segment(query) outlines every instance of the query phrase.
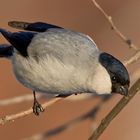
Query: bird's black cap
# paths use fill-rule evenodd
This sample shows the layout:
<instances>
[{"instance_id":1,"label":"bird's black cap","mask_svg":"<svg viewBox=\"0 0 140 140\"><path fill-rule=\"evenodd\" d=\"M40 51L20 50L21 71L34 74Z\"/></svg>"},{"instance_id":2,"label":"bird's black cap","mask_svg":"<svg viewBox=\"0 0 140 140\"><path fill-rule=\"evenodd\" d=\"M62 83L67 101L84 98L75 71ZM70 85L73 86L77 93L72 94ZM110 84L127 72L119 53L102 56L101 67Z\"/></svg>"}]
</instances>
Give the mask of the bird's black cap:
<instances>
[{"instance_id":1,"label":"bird's black cap","mask_svg":"<svg viewBox=\"0 0 140 140\"><path fill-rule=\"evenodd\" d=\"M99 62L105 67L109 74L111 79L112 85L112 92L117 92L121 94L126 95L128 94L128 90L130 82L130 80L128 72L124 65L117 59L111 55L107 53L104 52L100 54L99 58Z\"/></svg>"}]
</instances>

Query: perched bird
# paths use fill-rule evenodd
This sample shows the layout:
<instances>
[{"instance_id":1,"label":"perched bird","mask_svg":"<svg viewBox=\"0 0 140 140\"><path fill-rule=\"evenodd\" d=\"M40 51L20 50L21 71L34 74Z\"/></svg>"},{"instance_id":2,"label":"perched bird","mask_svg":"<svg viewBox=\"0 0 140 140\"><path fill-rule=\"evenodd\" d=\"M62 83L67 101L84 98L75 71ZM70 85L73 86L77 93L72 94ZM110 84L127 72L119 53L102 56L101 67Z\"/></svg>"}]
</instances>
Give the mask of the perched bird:
<instances>
[{"instance_id":1,"label":"perched bird","mask_svg":"<svg viewBox=\"0 0 140 140\"><path fill-rule=\"evenodd\" d=\"M77 32L59 27L54 25L49 24L40 22L31 23L15 21L10 21L9 25L16 28L28 31L13 32L6 31L5 29L0 29L0 33L7 39L10 44L0 44L0 57L5 57L10 59L12 64L14 73L18 81L28 88L32 89L34 96L34 100L33 111L37 116L43 109L36 99L35 92L40 92L48 94L56 95L65 96L78 93L85 93L110 94L115 92L123 95L127 95L130 81L128 72L124 65L115 57L107 53L100 51L97 47L93 40L88 36L82 33Z\"/></svg>"}]
</instances>

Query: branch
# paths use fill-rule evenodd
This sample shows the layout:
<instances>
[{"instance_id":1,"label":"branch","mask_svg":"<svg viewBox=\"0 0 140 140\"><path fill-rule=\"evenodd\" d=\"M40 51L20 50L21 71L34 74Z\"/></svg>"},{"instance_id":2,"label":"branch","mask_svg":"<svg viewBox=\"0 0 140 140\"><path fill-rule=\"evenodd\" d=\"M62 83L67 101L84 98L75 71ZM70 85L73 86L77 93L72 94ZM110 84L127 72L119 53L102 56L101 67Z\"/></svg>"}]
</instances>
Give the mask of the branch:
<instances>
[{"instance_id":1,"label":"branch","mask_svg":"<svg viewBox=\"0 0 140 140\"><path fill-rule=\"evenodd\" d=\"M74 127L74 126L82 121L84 121L88 119L94 120L95 119L97 114L104 104L105 103L108 101L109 101L109 99L113 96L105 95L100 97L102 98L101 99L97 105L89 111L82 115L62 125L58 126L58 127L48 131L49 132L46 132L42 134L36 134L34 135L29 138L23 139L24 140L40 140L46 138L46 139L50 137L58 134L64 131L69 128Z\"/></svg>"},{"instance_id":2,"label":"branch","mask_svg":"<svg viewBox=\"0 0 140 140\"><path fill-rule=\"evenodd\" d=\"M137 61L140 57L140 51L138 50L132 57L125 61L124 60L124 65L127 66Z\"/></svg>"},{"instance_id":3,"label":"branch","mask_svg":"<svg viewBox=\"0 0 140 140\"><path fill-rule=\"evenodd\" d=\"M21 139L24 140L43 140L44 139L44 135L42 134L37 134L35 135L34 135L29 138Z\"/></svg>"},{"instance_id":4,"label":"branch","mask_svg":"<svg viewBox=\"0 0 140 140\"><path fill-rule=\"evenodd\" d=\"M120 112L131 100L136 94L140 89L140 79L138 79L136 83L130 88L128 97L123 97L117 104L109 113L104 119L103 118L100 124L97 129L96 129L88 140L97 140L98 138L104 131L108 126L110 123Z\"/></svg>"},{"instance_id":5,"label":"branch","mask_svg":"<svg viewBox=\"0 0 140 140\"><path fill-rule=\"evenodd\" d=\"M112 17L107 14L104 10L96 1L97 0L92 0L92 1L96 7L104 16L107 20L111 26L111 29L114 30L117 35L128 45L130 45L128 46L136 51L135 55L130 58L129 60L125 61L124 62L125 67L126 66L133 63L139 59L140 57L140 51L138 47L134 44L133 44L131 40L126 37L126 36L121 33L121 32L116 26L112 19Z\"/></svg>"},{"instance_id":6,"label":"branch","mask_svg":"<svg viewBox=\"0 0 140 140\"><path fill-rule=\"evenodd\" d=\"M33 100L33 96L31 93L30 95L26 95L15 97L8 99L0 100L0 106L11 105L19 103L26 101L28 101ZM38 94L36 95L38 99L42 97L44 95Z\"/></svg>"},{"instance_id":7,"label":"branch","mask_svg":"<svg viewBox=\"0 0 140 140\"><path fill-rule=\"evenodd\" d=\"M8 122L12 122L16 120L17 119L24 117L32 113L33 113L33 112L32 108L29 109L24 111L18 112L20 113L5 116L0 118L0 125L3 125ZM55 97L57 98L53 98L53 99L49 101L44 103L43 105L42 103L42 106L44 109L49 106L52 105L57 102L64 99L64 96L63 98L61 97ZM101 97L103 98L101 102L107 100L107 96L103 97L105 96ZM6 101L5 99L3 106L4 104L5 106L5 102L6 104L9 103L7 101L9 101L12 103L10 100L12 99L9 99ZM70 99L71 99L72 96L75 96L73 95L71 95L65 98ZM13 101L16 99L20 98L23 99L20 97L16 97L18 98L13 98L14 100ZM97 97L99 96L94 96ZM40 95L39 97L41 97Z\"/></svg>"},{"instance_id":8,"label":"branch","mask_svg":"<svg viewBox=\"0 0 140 140\"><path fill-rule=\"evenodd\" d=\"M20 112L16 114L8 115L1 118L0 119L0 125L3 125L7 122L11 122L12 120L12 122L19 118L25 117L26 116L32 113L33 113L33 111L31 107L30 109L29 109L25 111ZM43 108L45 108L63 99L64 98L55 98L50 101L46 102L43 104L42 103Z\"/></svg>"},{"instance_id":9,"label":"branch","mask_svg":"<svg viewBox=\"0 0 140 140\"><path fill-rule=\"evenodd\" d=\"M138 50L140 49L135 45L133 44L131 40L127 38L124 34L122 34L118 28L117 28L112 19L112 17L107 14L103 9L96 1L97 0L92 0L92 1L98 10L102 13L109 23L111 25L111 29L114 30L117 35L126 43L127 43L127 46L128 44L130 48L132 48L137 51Z\"/></svg>"}]
</instances>

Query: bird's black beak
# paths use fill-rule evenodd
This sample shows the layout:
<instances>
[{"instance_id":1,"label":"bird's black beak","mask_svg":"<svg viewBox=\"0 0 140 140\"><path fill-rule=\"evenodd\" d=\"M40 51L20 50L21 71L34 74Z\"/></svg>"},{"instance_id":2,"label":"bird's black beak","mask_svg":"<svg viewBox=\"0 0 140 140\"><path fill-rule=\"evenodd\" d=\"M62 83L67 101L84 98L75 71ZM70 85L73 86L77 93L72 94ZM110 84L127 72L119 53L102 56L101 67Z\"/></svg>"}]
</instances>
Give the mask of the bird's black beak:
<instances>
[{"instance_id":1,"label":"bird's black beak","mask_svg":"<svg viewBox=\"0 0 140 140\"><path fill-rule=\"evenodd\" d=\"M124 86L118 86L118 89L117 87L116 92L120 93L121 95L128 96L128 88L130 88L126 85Z\"/></svg>"}]
</instances>

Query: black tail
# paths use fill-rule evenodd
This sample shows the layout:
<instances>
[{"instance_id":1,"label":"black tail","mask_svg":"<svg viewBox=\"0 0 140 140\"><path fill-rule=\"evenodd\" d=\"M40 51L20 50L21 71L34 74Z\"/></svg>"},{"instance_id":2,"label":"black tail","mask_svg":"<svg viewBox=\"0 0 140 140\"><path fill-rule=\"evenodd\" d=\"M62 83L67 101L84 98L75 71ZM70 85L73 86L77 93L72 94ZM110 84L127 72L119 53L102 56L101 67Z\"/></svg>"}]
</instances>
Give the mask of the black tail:
<instances>
[{"instance_id":1,"label":"black tail","mask_svg":"<svg viewBox=\"0 0 140 140\"><path fill-rule=\"evenodd\" d=\"M4 57L8 58L12 56L13 54L13 46L6 44L0 44L0 57Z\"/></svg>"},{"instance_id":2,"label":"black tail","mask_svg":"<svg viewBox=\"0 0 140 140\"><path fill-rule=\"evenodd\" d=\"M40 32L44 32L51 28L61 28L61 27L54 25L46 23L40 22L31 23L19 21L12 21L8 22L8 25L14 28L25 30L32 31Z\"/></svg>"}]
</instances>

